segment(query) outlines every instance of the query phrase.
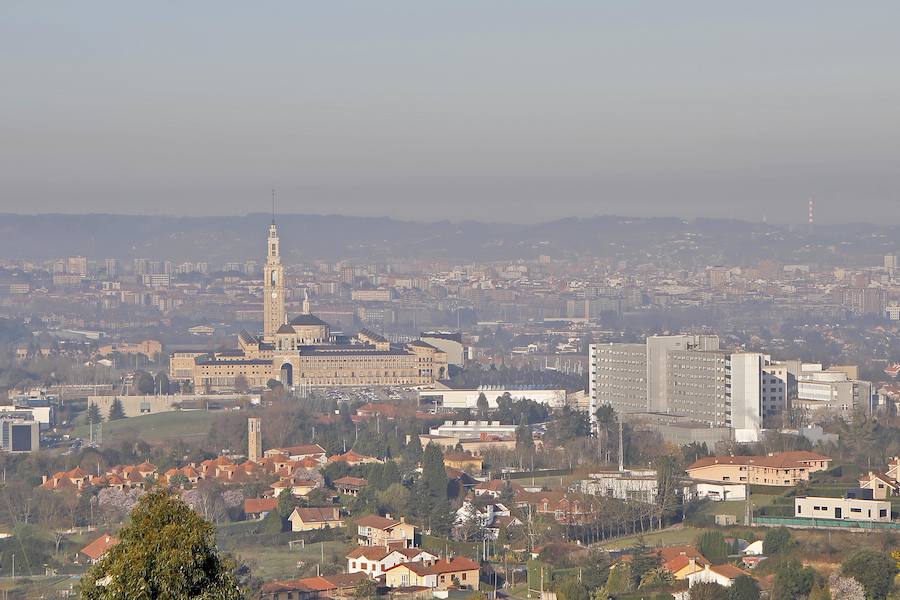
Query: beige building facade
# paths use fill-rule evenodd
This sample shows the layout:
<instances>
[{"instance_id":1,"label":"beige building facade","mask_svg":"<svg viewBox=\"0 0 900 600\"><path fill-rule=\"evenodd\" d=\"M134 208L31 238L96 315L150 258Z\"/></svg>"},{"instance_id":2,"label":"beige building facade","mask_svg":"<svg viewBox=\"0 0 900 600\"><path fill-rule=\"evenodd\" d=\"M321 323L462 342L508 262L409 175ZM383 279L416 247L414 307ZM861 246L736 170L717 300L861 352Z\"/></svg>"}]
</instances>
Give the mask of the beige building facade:
<instances>
[{"instance_id":1,"label":"beige building facade","mask_svg":"<svg viewBox=\"0 0 900 600\"><path fill-rule=\"evenodd\" d=\"M337 343L329 324L311 313L308 298L303 302L303 312L288 323L285 316L283 270L280 259L280 245L274 223L269 230L267 263L265 267L263 336L259 337L244 331L238 335L238 349L214 352L175 352L170 358L170 376L171 380L192 382L195 391L216 392L236 390L241 387L262 388L271 380L277 380L287 387L302 386L413 386L428 385L447 377L447 353L420 340L402 344L393 344L379 334L363 330L347 343Z\"/></svg>"},{"instance_id":2,"label":"beige building facade","mask_svg":"<svg viewBox=\"0 0 900 600\"><path fill-rule=\"evenodd\" d=\"M831 458L811 452L797 451L764 456L726 456L702 458L685 469L692 479L702 481L715 481L786 487L794 486L803 481L808 481L811 473L829 469Z\"/></svg>"}]
</instances>

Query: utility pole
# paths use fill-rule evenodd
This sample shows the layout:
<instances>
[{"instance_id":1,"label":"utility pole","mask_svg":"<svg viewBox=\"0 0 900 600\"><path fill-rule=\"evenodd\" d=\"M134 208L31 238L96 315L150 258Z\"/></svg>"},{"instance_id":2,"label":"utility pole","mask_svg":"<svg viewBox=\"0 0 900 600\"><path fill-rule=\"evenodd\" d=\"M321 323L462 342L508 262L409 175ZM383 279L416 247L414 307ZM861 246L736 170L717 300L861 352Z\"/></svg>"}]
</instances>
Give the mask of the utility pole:
<instances>
[{"instance_id":1,"label":"utility pole","mask_svg":"<svg viewBox=\"0 0 900 600\"><path fill-rule=\"evenodd\" d=\"M746 511L745 512L745 526L752 526L752 515L751 494L749 484L745 484Z\"/></svg>"},{"instance_id":2,"label":"utility pole","mask_svg":"<svg viewBox=\"0 0 900 600\"><path fill-rule=\"evenodd\" d=\"M619 421L619 471L620 473L624 472L624 468L623 431L623 423L621 419Z\"/></svg>"}]
</instances>

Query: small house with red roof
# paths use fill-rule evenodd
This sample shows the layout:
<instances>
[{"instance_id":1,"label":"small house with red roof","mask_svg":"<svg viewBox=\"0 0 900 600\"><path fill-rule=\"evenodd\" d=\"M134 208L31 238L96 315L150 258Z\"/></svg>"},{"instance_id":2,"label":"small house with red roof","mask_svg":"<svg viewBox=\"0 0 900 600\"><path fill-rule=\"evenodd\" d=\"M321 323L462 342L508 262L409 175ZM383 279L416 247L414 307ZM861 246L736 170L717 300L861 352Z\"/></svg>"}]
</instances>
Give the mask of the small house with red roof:
<instances>
[{"instance_id":1,"label":"small house with red roof","mask_svg":"<svg viewBox=\"0 0 900 600\"><path fill-rule=\"evenodd\" d=\"M99 537L80 550L80 554L82 554L88 558L91 564L96 563L102 559L111 548L119 543L119 539L109 534L104 534Z\"/></svg>"},{"instance_id":2,"label":"small house with red roof","mask_svg":"<svg viewBox=\"0 0 900 600\"><path fill-rule=\"evenodd\" d=\"M289 580L282 580L270 582L263 585L260 591L260 600L317 600L323 598L343 598L352 596L358 584L366 579L367 575L363 573L350 573Z\"/></svg>"},{"instance_id":3,"label":"small house with red roof","mask_svg":"<svg viewBox=\"0 0 900 600\"><path fill-rule=\"evenodd\" d=\"M479 565L470 559L463 557L455 557L448 559L441 559L429 565L419 562L409 562L399 564L385 571L385 582L388 587L399 588L418 586L441 590L445 590L457 585L474 590L479 590Z\"/></svg>"},{"instance_id":4,"label":"small house with red roof","mask_svg":"<svg viewBox=\"0 0 900 600\"><path fill-rule=\"evenodd\" d=\"M243 506L243 512L248 519L255 520L262 520L270 512L277 508L278 498L245 498Z\"/></svg>"},{"instance_id":5,"label":"small house with red roof","mask_svg":"<svg viewBox=\"0 0 900 600\"><path fill-rule=\"evenodd\" d=\"M363 478L349 476L345 476L333 481L335 489L341 494L353 496L358 496L361 490L368 485L368 481Z\"/></svg>"}]
</instances>

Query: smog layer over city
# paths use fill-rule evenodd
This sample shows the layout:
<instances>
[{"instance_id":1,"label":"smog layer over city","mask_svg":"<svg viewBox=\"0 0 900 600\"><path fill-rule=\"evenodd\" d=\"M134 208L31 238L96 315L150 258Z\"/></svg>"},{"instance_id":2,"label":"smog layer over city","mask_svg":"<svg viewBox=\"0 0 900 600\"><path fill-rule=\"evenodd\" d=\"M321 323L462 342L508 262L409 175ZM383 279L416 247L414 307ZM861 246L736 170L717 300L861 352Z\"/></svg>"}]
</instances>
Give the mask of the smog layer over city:
<instances>
[{"instance_id":1,"label":"smog layer over city","mask_svg":"<svg viewBox=\"0 0 900 600\"><path fill-rule=\"evenodd\" d=\"M900 92L897 3L654 2L340 2L44 3L8 0L0 17L0 593L7 599L158 600L896 600L900 598Z\"/></svg>"}]
</instances>

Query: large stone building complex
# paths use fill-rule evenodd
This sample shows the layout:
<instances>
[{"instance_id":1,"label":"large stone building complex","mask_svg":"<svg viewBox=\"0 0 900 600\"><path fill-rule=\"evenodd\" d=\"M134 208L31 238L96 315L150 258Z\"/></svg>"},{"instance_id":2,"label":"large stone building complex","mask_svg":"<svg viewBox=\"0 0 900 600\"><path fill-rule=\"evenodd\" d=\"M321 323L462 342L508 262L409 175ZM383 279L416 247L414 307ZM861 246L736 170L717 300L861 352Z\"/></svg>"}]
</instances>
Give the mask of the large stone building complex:
<instances>
[{"instance_id":1,"label":"large stone building complex","mask_svg":"<svg viewBox=\"0 0 900 600\"><path fill-rule=\"evenodd\" d=\"M213 352L175 352L170 358L170 377L174 380L190 380L197 391L219 391L232 390L242 386L263 387L273 378L286 386L411 386L428 385L447 377L447 353L419 339L402 345L392 343L379 334L365 330L346 341L338 342L327 323L311 313L308 297L304 300L302 314L287 322L284 300L284 284L277 230L274 224L269 229L264 287L264 319L262 337L243 331L238 335L238 349Z\"/></svg>"}]
</instances>

